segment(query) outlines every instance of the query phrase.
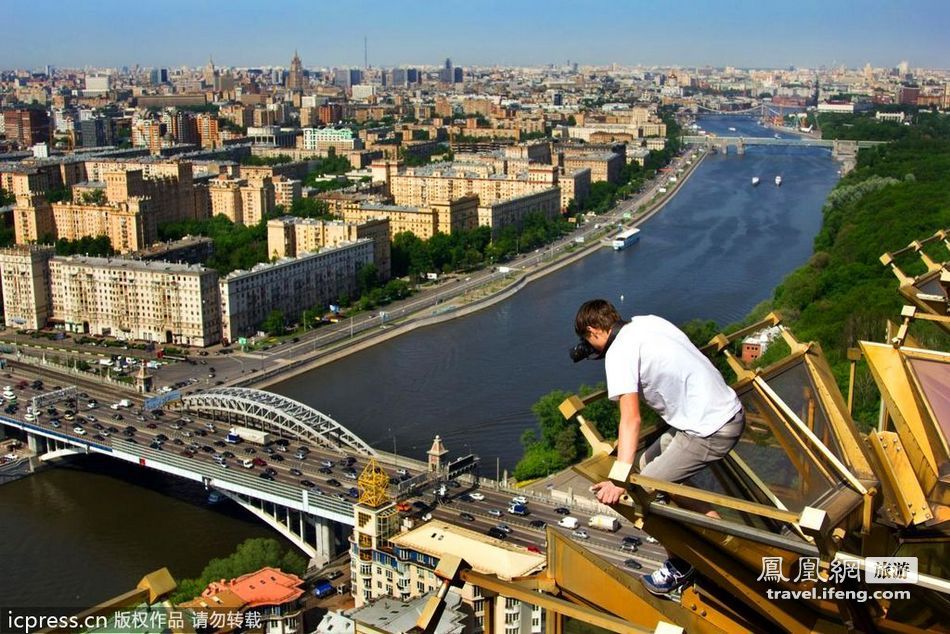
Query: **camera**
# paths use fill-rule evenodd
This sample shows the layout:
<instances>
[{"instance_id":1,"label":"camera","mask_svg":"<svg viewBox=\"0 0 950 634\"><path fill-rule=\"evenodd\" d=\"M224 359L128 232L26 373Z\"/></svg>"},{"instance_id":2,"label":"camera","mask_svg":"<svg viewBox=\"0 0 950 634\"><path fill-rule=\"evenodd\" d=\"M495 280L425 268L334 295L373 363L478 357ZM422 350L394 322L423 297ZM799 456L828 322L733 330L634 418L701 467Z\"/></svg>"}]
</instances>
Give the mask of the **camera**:
<instances>
[{"instance_id":1,"label":"camera","mask_svg":"<svg viewBox=\"0 0 950 634\"><path fill-rule=\"evenodd\" d=\"M575 363L591 358L599 353L590 343L585 340L582 340L571 348L569 352L571 359Z\"/></svg>"}]
</instances>

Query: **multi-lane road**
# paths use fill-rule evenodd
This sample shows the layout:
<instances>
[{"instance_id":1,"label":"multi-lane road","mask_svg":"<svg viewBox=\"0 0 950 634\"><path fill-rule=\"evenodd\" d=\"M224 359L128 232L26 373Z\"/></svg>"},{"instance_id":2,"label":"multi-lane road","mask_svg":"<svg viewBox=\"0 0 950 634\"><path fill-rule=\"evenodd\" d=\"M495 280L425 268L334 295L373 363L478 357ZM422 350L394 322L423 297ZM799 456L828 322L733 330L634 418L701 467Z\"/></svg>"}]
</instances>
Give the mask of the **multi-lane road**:
<instances>
[{"instance_id":1,"label":"multi-lane road","mask_svg":"<svg viewBox=\"0 0 950 634\"><path fill-rule=\"evenodd\" d=\"M277 481L306 488L313 494L327 495L354 502L358 495L357 479L367 462L366 456L350 455L273 433L274 442L262 447L246 441L234 444L225 441L231 426L224 422L173 409L157 412L142 412L140 400L133 400L131 408L111 407L129 395L117 388L91 383L77 385L78 396L74 402L61 402L42 408L32 421L25 420L32 397L71 383L52 373L39 374L32 368L8 367L1 380L17 395L16 412L3 414L43 429L52 430L77 442L111 446L113 437L178 455L205 465L221 461L229 468L272 478ZM409 497L400 500L403 513L419 520L431 516L483 533L503 523L511 531L503 538L508 542L544 551L545 531L549 525L618 565L632 559L647 572L665 558L662 548L650 542L647 536L626 524L615 534L587 527L591 512L567 507L553 500L531 496L527 504L529 515L521 516L507 512L517 492L476 486L468 476L441 485L435 481ZM393 484L420 473L408 461L400 466L381 464ZM567 516L576 518L586 538L571 529L558 526L558 521ZM635 552L630 545L621 549L624 537L641 541ZM43 381L43 388L21 387L24 383L31 385L37 378ZM246 467L247 460L257 463Z\"/></svg>"}]
</instances>

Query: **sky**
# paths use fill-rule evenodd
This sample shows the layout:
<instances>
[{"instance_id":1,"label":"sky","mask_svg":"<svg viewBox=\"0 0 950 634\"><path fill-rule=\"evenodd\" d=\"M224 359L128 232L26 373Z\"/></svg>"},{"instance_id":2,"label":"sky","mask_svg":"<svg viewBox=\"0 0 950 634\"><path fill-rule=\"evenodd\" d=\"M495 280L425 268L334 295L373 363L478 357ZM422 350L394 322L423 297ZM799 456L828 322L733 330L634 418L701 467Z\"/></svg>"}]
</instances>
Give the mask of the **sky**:
<instances>
[{"instance_id":1,"label":"sky","mask_svg":"<svg viewBox=\"0 0 950 634\"><path fill-rule=\"evenodd\" d=\"M217 66L287 66L296 48L305 67L363 66L365 35L370 66L438 65L448 56L457 66L530 66L571 63L592 64L766 67L864 66L893 67L905 59L912 67L949 68L950 60L950 3L945 0L890 1L882 0L609 0L548 0L532 2L513 0L386 0L368 1L154 0L139 2L124 0L3 0L5 26L0 43L0 69L58 67L155 67L202 66L212 55Z\"/></svg>"}]
</instances>

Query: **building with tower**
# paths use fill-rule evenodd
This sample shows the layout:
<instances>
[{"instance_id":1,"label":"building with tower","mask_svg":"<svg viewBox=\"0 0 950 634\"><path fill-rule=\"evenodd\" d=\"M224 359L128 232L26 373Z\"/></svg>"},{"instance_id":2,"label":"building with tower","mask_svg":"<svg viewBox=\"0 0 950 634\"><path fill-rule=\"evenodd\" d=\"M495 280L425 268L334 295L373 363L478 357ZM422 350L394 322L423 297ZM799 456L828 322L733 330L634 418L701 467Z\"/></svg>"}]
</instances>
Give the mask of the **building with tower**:
<instances>
[{"instance_id":1,"label":"building with tower","mask_svg":"<svg viewBox=\"0 0 950 634\"><path fill-rule=\"evenodd\" d=\"M288 90L296 92L302 92L304 87L304 75L301 61L296 50L291 61L290 70L287 76L286 82L286 86Z\"/></svg>"}]
</instances>

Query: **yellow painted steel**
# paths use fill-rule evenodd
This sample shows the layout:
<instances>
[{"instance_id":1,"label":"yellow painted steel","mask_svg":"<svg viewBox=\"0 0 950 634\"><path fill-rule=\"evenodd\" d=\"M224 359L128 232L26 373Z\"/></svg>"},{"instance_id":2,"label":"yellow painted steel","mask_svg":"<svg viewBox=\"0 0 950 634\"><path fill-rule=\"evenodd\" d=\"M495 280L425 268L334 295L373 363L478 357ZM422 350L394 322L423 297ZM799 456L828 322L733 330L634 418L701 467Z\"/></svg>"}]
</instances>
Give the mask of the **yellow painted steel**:
<instances>
[{"instance_id":1,"label":"yellow painted steel","mask_svg":"<svg viewBox=\"0 0 950 634\"><path fill-rule=\"evenodd\" d=\"M358 478L359 503L373 508L377 508L391 502L388 492L389 478L379 465L375 458L371 458L363 469Z\"/></svg>"},{"instance_id":2,"label":"yellow painted steel","mask_svg":"<svg viewBox=\"0 0 950 634\"><path fill-rule=\"evenodd\" d=\"M933 517L925 495L919 484L897 433L889 432L876 432L869 435L868 440L880 466L880 475L887 488L888 497L892 502L892 511L900 515L905 526L927 522Z\"/></svg>"}]
</instances>

